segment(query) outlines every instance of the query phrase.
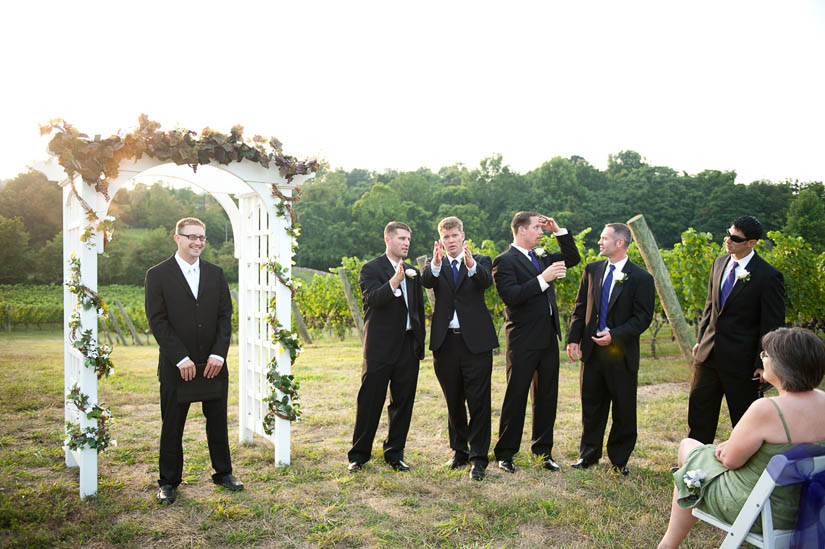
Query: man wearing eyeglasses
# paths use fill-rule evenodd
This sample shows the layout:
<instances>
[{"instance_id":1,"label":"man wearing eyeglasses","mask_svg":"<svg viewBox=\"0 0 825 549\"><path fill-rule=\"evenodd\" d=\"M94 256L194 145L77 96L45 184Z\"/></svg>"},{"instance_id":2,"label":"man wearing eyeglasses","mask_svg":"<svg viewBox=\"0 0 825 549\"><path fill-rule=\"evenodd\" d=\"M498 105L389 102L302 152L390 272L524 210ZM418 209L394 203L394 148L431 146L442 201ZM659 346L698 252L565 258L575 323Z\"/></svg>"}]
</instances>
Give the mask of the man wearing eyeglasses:
<instances>
[{"instance_id":1,"label":"man wearing eyeglasses","mask_svg":"<svg viewBox=\"0 0 825 549\"><path fill-rule=\"evenodd\" d=\"M689 437L708 444L713 442L718 422L722 397L726 397L732 425L735 426L751 403L758 398L762 371L760 358L761 336L784 324L785 308L784 280L782 274L764 260L753 249L762 235L762 225L754 216L746 215L734 220L725 239L726 254L715 259L711 270L706 303L699 329L698 341L692 350L695 363L693 382L689 400L688 422L690 430Z\"/></svg>"},{"instance_id":2,"label":"man wearing eyeglasses","mask_svg":"<svg viewBox=\"0 0 825 549\"><path fill-rule=\"evenodd\" d=\"M221 383L218 397L202 400L202 408L206 421L206 432L211 461L215 472L212 476L213 482L233 491L242 490L244 486L232 474L227 423L228 372L225 364L230 343L232 307L227 281L221 268L200 259L206 240L204 223L196 218L187 217L177 221L174 238L178 250L173 256L148 270L145 281L145 309L150 328L159 346L158 370L162 423L159 457L159 491L156 497L160 503L172 504L176 497L176 488L182 481L183 461L182 437L190 402L180 402L178 391L180 384L190 382L198 375ZM205 364L203 371L198 373L195 364Z\"/></svg>"}]
</instances>

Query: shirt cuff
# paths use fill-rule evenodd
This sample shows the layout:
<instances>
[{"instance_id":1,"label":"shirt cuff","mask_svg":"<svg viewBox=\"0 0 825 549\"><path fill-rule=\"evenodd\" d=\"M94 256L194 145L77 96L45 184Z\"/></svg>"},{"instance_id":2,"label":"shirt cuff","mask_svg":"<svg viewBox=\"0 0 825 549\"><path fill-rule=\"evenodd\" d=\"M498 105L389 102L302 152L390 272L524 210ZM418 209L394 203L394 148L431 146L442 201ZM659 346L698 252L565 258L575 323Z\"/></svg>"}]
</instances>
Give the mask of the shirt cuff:
<instances>
[{"instance_id":1,"label":"shirt cuff","mask_svg":"<svg viewBox=\"0 0 825 549\"><path fill-rule=\"evenodd\" d=\"M185 362L190 360L190 357L187 355L176 364L176 365L179 369Z\"/></svg>"},{"instance_id":2,"label":"shirt cuff","mask_svg":"<svg viewBox=\"0 0 825 549\"><path fill-rule=\"evenodd\" d=\"M209 356L210 358L214 358L218 360L223 364L225 361L224 357L218 356L220 355L210 354Z\"/></svg>"},{"instance_id":3,"label":"shirt cuff","mask_svg":"<svg viewBox=\"0 0 825 549\"><path fill-rule=\"evenodd\" d=\"M437 265L435 265L431 263L430 266L432 275L436 277L440 276L441 264Z\"/></svg>"},{"instance_id":4,"label":"shirt cuff","mask_svg":"<svg viewBox=\"0 0 825 549\"><path fill-rule=\"evenodd\" d=\"M475 275L478 263L476 262L475 262L472 268L468 268L468 277L471 277Z\"/></svg>"},{"instance_id":5,"label":"shirt cuff","mask_svg":"<svg viewBox=\"0 0 825 549\"><path fill-rule=\"evenodd\" d=\"M539 283L541 291L544 292L548 287L549 289L549 283L546 282L541 275L537 275L537 279Z\"/></svg>"},{"instance_id":6,"label":"shirt cuff","mask_svg":"<svg viewBox=\"0 0 825 549\"><path fill-rule=\"evenodd\" d=\"M400 286L393 291L393 295L396 297L398 297L402 296L402 291L400 290Z\"/></svg>"},{"instance_id":7,"label":"shirt cuff","mask_svg":"<svg viewBox=\"0 0 825 549\"><path fill-rule=\"evenodd\" d=\"M558 232L554 232L554 236L561 236L566 235L568 234L568 230L565 228L560 228Z\"/></svg>"}]
</instances>

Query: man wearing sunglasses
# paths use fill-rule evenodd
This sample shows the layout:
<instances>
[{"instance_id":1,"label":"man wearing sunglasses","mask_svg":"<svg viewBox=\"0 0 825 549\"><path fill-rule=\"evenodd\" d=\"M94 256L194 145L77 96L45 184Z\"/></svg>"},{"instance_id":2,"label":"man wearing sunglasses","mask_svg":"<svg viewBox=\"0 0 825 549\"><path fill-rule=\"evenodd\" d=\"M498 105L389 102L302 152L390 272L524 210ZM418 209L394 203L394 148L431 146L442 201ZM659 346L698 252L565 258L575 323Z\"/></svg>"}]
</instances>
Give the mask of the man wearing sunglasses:
<instances>
[{"instance_id":1,"label":"man wearing sunglasses","mask_svg":"<svg viewBox=\"0 0 825 549\"><path fill-rule=\"evenodd\" d=\"M182 384L192 383L196 376L214 380L218 385L217 396L202 399L202 410L206 420L206 434L212 466L215 472L212 476L213 482L233 491L242 490L244 486L232 474L227 423L228 372L225 364L230 343L232 307L227 281L220 267L200 259L206 240L204 223L196 218L183 218L176 223L174 239L178 249L173 256L148 270L145 281L145 309L150 328L159 346L158 372L162 423L159 457L159 491L156 497L160 503L172 504L175 500L177 486L181 483L183 467L182 437L190 403L185 399ZM196 364L205 365L199 373Z\"/></svg>"},{"instance_id":2,"label":"man wearing sunglasses","mask_svg":"<svg viewBox=\"0 0 825 549\"><path fill-rule=\"evenodd\" d=\"M746 215L734 220L725 239L726 254L715 259L711 269L707 298L699 329L698 343L692 348L695 365L688 413L689 437L706 444L712 443L717 429L722 397L726 397L732 425L735 426L751 403L759 397L762 369L760 358L761 336L784 324L785 308L784 280L782 274L764 260L753 249L762 235L762 225L754 216Z\"/></svg>"}]
</instances>

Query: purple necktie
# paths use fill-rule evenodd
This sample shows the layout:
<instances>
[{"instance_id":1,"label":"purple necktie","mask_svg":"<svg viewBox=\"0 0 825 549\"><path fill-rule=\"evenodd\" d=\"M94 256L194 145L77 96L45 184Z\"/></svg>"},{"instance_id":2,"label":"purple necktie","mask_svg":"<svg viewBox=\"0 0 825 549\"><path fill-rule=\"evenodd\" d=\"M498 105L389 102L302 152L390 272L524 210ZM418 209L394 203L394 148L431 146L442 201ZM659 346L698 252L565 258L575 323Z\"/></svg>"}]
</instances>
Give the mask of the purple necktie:
<instances>
[{"instance_id":1,"label":"purple necktie","mask_svg":"<svg viewBox=\"0 0 825 549\"><path fill-rule=\"evenodd\" d=\"M611 264L607 275L604 280L601 295L599 314L599 318L598 331L604 331L606 328L606 323L609 301L610 290L613 278L613 272L616 266Z\"/></svg>"},{"instance_id":2,"label":"purple necktie","mask_svg":"<svg viewBox=\"0 0 825 549\"><path fill-rule=\"evenodd\" d=\"M457 284L458 274L459 271L457 265L458 265L458 261L454 258L451 262L454 285L456 285Z\"/></svg>"},{"instance_id":3,"label":"purple necktie","mask_svg":"<svg viewBox=\"0 0 825 549\"><path fill-rule=\"evenodd\" d=\"M528 254L533 264L538 271L541 272L542 270L540 267L537 257L532 249L528 253Z\"/></svg>"},{"instance_id":4,"label":"purple necktie","mask_svg":"<svg viewBox=\"0 0 825 549\"><path fill-rule=\"evenodd\" d=\"M725 280L722 286L721 291L721 305L724 306L725 302L728 297L733 286L735 281L735 273L738 266L738 262L734 261L733 265L728 276Z\"/></svg>"}]
</instances>

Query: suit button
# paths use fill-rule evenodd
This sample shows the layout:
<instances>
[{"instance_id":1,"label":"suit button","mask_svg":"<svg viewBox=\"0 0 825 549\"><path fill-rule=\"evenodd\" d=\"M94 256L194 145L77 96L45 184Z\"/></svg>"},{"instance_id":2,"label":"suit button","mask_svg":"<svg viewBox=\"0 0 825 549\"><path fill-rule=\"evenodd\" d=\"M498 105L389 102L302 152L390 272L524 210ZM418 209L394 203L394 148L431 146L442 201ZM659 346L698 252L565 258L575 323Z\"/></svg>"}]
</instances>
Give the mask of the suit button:
<instances>
[{"instance_id":1,"label":"suit button","mask_svg":"<svg viewBox=\"0 0 825 549\"><path fill-rule=\"evenodd\" d=\"M203 324L199 323L198 326L198 328L202 328L203 326Z\"/></svg>"}]
</instances>

